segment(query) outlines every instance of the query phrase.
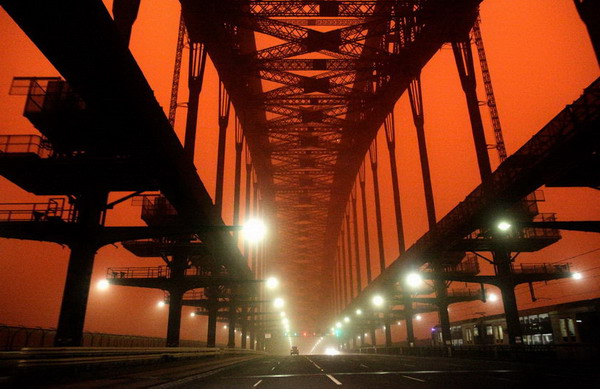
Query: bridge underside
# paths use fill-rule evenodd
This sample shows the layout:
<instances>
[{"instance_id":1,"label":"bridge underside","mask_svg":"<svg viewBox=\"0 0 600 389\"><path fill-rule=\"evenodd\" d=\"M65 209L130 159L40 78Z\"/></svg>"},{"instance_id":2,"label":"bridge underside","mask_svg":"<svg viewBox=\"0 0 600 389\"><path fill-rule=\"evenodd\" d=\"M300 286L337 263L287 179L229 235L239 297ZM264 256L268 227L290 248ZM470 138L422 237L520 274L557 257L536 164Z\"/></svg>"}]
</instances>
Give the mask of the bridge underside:
<instances>
[{"instance_id":1,"label":"bridge underside","mask_svg":"<svg viewBox=\"0 0 600 389\"><path fill-rule=\"evenodd\" d=\"M332 308L323 303L323 293L332 294L336 245L348 198L361 164L370 145L397 100L428 61L445 42L467 34L474 22L479 1L436 1L381 2L373 1L311 2L304 4L289 2L217 2L208 7L201 2L182 0L184 18L191 41L204 43L223 81L227 88L246 135L253 159L257 164L261 190L271 204L278 235L278 250L272 265L289 284L290 302L297 310L297 318L302 328L316 329L319 309L324 313Z\"/></svg>"}]
</instances>

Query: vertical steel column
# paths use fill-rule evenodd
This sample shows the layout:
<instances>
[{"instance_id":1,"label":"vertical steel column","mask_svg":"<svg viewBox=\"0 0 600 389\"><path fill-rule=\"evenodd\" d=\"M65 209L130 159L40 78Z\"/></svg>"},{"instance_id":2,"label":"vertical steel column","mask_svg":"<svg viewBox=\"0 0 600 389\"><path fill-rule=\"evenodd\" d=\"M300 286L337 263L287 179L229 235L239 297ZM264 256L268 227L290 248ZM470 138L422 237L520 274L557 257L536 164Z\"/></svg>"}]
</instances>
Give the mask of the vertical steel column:
<instances>
[{"instance_id":1,"label":"vertical steel column","mask_svg":"<svg viewBox=\"0 0 600 389\"><path fill-rule=\"evenodd\" d=\"M413 320L413 313L412 300L408 294L408 297L404 291L404 308L406 327L407 336L407 340L409 347L413 347L415 341Z\"/></svg>"},{"instance_id":2,"label":"vertical steel column","mask_svg":"<svg viewBox=\"0 0 600 389\"><path fill-rule=\"evenodd\" d=\"M359 240L358 229L357 208L357 204L356 181L351 192L352 211L352 215L354 222L354 245L356 273L357 283L357 295L362 291L361 272L360 261Z\"/></svg>"},{"instance_id":3,"label":"vertical steel column","mask_svg":"<svg viewBox=\"0 0 600 389\"><path fill-rule=\"evenodd\" d=\"M342 286L344 299L343 306L345 306L351 298L347 293L347 280L346 261L345 246L346 248L345 237L345 232L343 227L340 232L341 232L341 240L340 245L341 249L342 277Z\"/></svg>"},{"instance_id":4,"label":"vertical steel column","mask_svg":"<svg viewBox=\"0 0 600 389\"><path fill-rule=\"evenodd\" d=\"M248 327L247 329L248 324L247 315L247 308L243 306L241 309L241 340L240 344L242 349L246 349L247 347L247 339L247 337L246 339Z\"/></svg>"},{"instance_id":5,"label":"vertical steel column","mask_svg":"<svg viewBox=\"0 0 600 389\"><path fill-rule=\"evenodd\" d=\"M391 314L391 306L386 313L385 311L384 313L385 333L385 341L386 347L392 347L392 343L391 324L390 316Z\"/></svg>"},{"instance_id":6,"label":"vertical steel column","mask_svg":"<svg viewBox=\"0 0 600 389\"><path fill-rule=\"evenodd\" d=\"M207 340L207 347L216 347L216 329L217 325L218 305L216 298L210 298L209 296L209 301L207 309L208 311L208 317Z\"/></svg>"},{"instance_id":7,"label":"vertical steel column","mask_svg":"<svg viewBox=\"0 0 600 389\"><path fill-rule=\"evenodd\" d=\"M499 250L492 253L496 272L500 279L498 286L501 291L503 305L509 339L509 344L522 344L522 330L519 318L518 307L514 289L515 285L512 274L510 253L505 250Z\"/></svg>"},{"instance_id":8,"label":"vertical steel column","mask_svg":"<svg viewBox=\"0 0 600 389\"><path fill-rule=\"evenodd\" d=\"M115 25L126 45L129 45L131 35L132 27L137 17L140 5L140 0L114 0L112 8Z\"/></svg>"},{"instance_id":9,"label":"vertical steel column","mask_svg":"<svg viewBox=\"0 0 600 389\"><path fill-rule=\"evenodd\" d=\"M403 226L399 182L398 180L397 165L395 153L395 125L393 109L388 115L384 121L384 125L390 161L390 169L392 181L392 185L396 220L397 236L399 251L400 256L405 252L405 246Z\"/></svg>"},{"instance_id":10,"label":"vertical steel column","mask_svg":"<svg viewBox=\"0 0 600 389\"><path fill-rule=\"evenodd\" d=\"M374 192L376 211L376 217L378 245L379 249L380 269L381 274L385 269L385 253L384 249L382 225L381 205L379 189L379 185L377 169L377 139L374 139L372 144L370 146L369 153L372 171Z\"/></svg>"},{"instance_id":11,"label":"vertical steel column","mask_svg":"<svg viewBox=\"0 0 600 389\"><path fill-rule=\"evenodd\" d=\"M342 303L341 304L340 277L340 265L339 263L340 259L339 244L336 249L336 255L337 257L334 266L334 298L335 310L336 314L341 311Z\"/></svg>"},{"instance_id":12,"label":"vertical steel column","mask_svg":"<svg viewBox=\"0 0 600 389\"><path fill-rule=\"evenodd\" d=\"M595 0L574 0L575 5L579 15L586 26L596 55L597 61L600 65L600 25L598 22L598 16L600 13L600 4Z\"/></svg>"},{"instance_id":13,"label":"vertical steel column","mask_svg":"<svg viewBox=\"0 0 600 389\"><path fill-rule=\"evenodd\" d=\"M482 182L487 182L492 172L488 153L483 124L479 107L479 103L476 91L476 83L472 52L469 37L467 36L451 43L461 83L466 99L469 113L479 169Z\"/></svg>"},{"instance_id":14,"label":"vertical steel column","mask_svg":"<svg viewBox=\"0 0 600 389\"><path fill-rule=\"evenodd\" d=\"M373 327L371 329L371 338L372 342L371 342L373 347L376 347L376 329L377 328Z\"/></svg>"},{"instance_id":15,"label":"vertical steel column","mask_svg":"<svg viewBox=\"0 0 600 389\"><path fill-rule=\"evenodd\" d=\"M410 84L408 91L413 120L416 129L423 182L426 207L428 224L430 229L436 225L436 215L429 162L424 127L424 114L420 76L419 74Z\"/></svg>"},{"instance_id":16,"label":"vertical steel column","mask_svg":"<svg viewBox=\"0 0 600 389\"><path fill-rule=\"evenodd\" d=\"M246 175L245 180L245 203L244 216L246 220L250 219L251 214L250 209L251 200L252 194L251 190L252 176L252 164L251 157L248 146L246 141L245 154L245 163L246 167L245 172ZM244 254L248 260L250 256L249 247L249 242L246 240L244 240Z\"/></svg>"},{"instance_id":17,"label":"vertical steel column","mask_svg":"<svg viewBox=\"0 0 600 389\"><path fill-rule=\"evenodd\" d=\"M252 181L253 185L252 213L253 217L258 217L258 185L255 174ZM258 261L257 254L258 256L257 245L255 244L252 246L248 246L252 253L252 268L255 278L259 277Z\"/></svg>"},{"instance_id":18,"label":"vertical steel column","mask_svg":"<svg viewBox=\"0 0 600 389\"><path fill-rule=\"evenodd\" d=\"M229 95L227 92L223 83L219 81L219 87L218 100L219 98L218 119L219 128L218 147L217 167L216 178L215 201L215 206L220 215L222 210L225 162L226 144L226 136L229 119L231 103Z\"/></svg>"},{"instance_id":19,"label":"vertical steel column","mask_svg":"<svg viewBox=\"0 0 600 389\"><path fill-rule=\"evenodd\" d=\"M233 225L238 225L239 223L241 188L241 171L242 155L244 140L243 133L241 125L236 116L235 121L235 169L234 201L233 218ZM236 244L238 243L239 231L235 230L233 233L233 237Z\"/></svg>"},{"instance_id":20,"label":"vertical steel column","mask_svg":"<svg viewBox=\"0 0 600 389\"><path fill-rule=\"evenodd\" d=\"M235 348L235 337L236 317L237 313L233 295L235 294L233 287L231 291L232 293L231 300L229 306L229 310L228 314L229 318L228 329L228 339L227 348Z\"/></svg>"},{"instance_id":21,"label":"vertical steel column","mask_svg":"<svg viewBox=\"0 0 600 389\"><path fill-rule=\"evenodd\" d=\"M171 286L169 290L169 309L168 316L167 339L167 347L178 347L180 339L181 316L182 310L182 298L185 291L180 287L183 283L187 266L187 256L177 253L172 258L168 265L170 272L169 278Z\"/></svg>"},{"instance_id":22,"label":"vertical steel column","mask_svg":"<svg viewBox=\"0 0 600 389\"><path fill-rule=\"evenodd\" d=\"M189 52L188 83L189 95L187 109L186 127L184 141L184 153L186 158L193 163L195 151L196 131L198 117L199 97L202 87L204 73L207 53L203 44L198 42L189 42Z\"/></svg>"},{"instance_id":23,"label":"vertical steel column","mask_svg":"<svg viewBox=\"0 0 600 389\"><path fill-rule=\"evenodd\" d=\"M77 224L79 236L69 245L71 250L56 334L55 339L55 346L81 346L92 272L95 255L98 248L95 239L96 231L100 224L107 200L107 192L90 192L80 196L76 201L77 217Z\"/></svg>"},{"instance_id":24,"label":"vertical steel column","mask_svg":"<svg viewBox=\"0 0 600 389\"><path fill-rule=\"evenodd\" d=\"M418 143L426 206L428 224L430 229L434 228L436 224L436 216L432 185L428 157L424 127L424 115L420 74L411 83L409 87L409 97L412 114L417 134ZM448 311L447 288L444 280L434 280L433 282L437 300L438 312L442 333L443 343L451 342L450 321ZM434 264L435 271L441 271L440 265Z\"/></svg>"},{"instance_id":25,"label":"vertical steel column","mask_svg":"<svg viewBox=\"0 0 600 389\"><path fill-rule=\"evenodd\" d=\"M353 278L352 257L352 244L351 239L350 220L350 216L347 211L345 216L346 224L347 246L348 254L347 258L348 262L349 286L350 286L350 301L352 301L354 294L354 282Z\"/></svg>"},{"instance_id":26,"label":"vertical steel column","mask_svg":"<svg viewBox=\"0 0 600 389\"><path fill-rule=\"evenodd\" d=\"M361 190L361 196L363 224L364 235L365 249L366 270L367 276L367 283L370 284L372 280L371 267L370 244L368 221L367 207L366 194L365 171L365 161L363 161L359 170L359 183Z\"/></svg>"}]
</instances>

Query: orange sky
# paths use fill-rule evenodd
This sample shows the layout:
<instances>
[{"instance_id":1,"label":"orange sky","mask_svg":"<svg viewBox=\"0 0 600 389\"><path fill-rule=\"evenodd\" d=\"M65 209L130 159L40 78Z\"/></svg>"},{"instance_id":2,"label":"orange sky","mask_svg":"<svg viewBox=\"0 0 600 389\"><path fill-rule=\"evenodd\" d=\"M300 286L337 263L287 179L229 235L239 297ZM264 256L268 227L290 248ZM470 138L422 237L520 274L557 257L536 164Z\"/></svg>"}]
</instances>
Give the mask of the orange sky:
<instances>
[{"instance_id":1,"label":"orange sky","mask_svg":"<svg viewBox=\"0 0 600 389\"><path fill-rule=\"evenodd\" d=\"M517 1L485 0L481 8L483 33L508 154L514 152L598 76L598 67L583 24L578 18L571 0L531 0ZM466 108L450 48L443 47L422 73L427 137L438 218L442 217L477 185L479 179ZM54 244L0 239L0 323L48 327L56 326L69 250ZM131 49L163 108L168 109L178 18L178 1L143 1L131 40ZM114 287L105 292L91 291L85 330L103 332L165 336L167 311L156 308L156 302L163 297L160 291ZM600 296L599 278L600 238L596 233L564 232L560 242L540 252L520 257L520 262L555 262L589 252L570 260L586 277L580 281L556 281L538 289L539 302L532 305L524 285L516 288L521 308ZM12 76L54 76L59 75L1 8L0 10L0 86L0 134L36 133L30 123L21 116L25 99L21 96L7 96ZM396 107L397 154L408 247L427 230L415 134L407 100L403 96ZM196 166L209 191L214 192L217 115L217 79L214 69L209 65L201 98ZM542 212L556 212L560 220L600 220L598 192L591 189L544 189L547 202L541 205ZM138 259L118 245L102 248L96 257L92 284L104 277L107 266L154 266L162 263L158 260ZM500 313L501 303L469 303L450 307L451 320L474 316L474 312ZM384 224L387 231L395 231L391 190L387 170L381 170ZM139 224L139 209L125 203L109 213L108 224L123 225ZM0 178L0 202L24 202L43 201ZM204 318L189 318L189 310L185 309L182 320L182 338L203 340L206 335ZM429 328L437 322L437 314L428 314L416 327L417 338L427 337ZM389 233L385 242L388 263L399 254L393 233ZM379 134L379 144L382 169L388 165L383 134ZM182 108L178 113L176 131L181 137L185 112ZM233 180L233 159L228 157L226 179L231 184ZM371 220L372 258L376 258L375 223ZM225 202L224 220L231 224L231 200ZM225 199L233 199L232 185L225 189ZM185 101L187 95L183 81L179 101ZM293 287L293 280L283 280L283 290ZM493 167L497 166L497 154L490 152ZM220 329L218 342L225 342L225 331ZM233 136L228 136L228 151L233 150ZM487 122L488 144L494 138ZM396 337L403 336L401 329L395 328ZM487 112L482 110L483 118L489 122ZM480 100L485 96L479 84ZM374 276L379 268L374 265Z\"/></svg>"}]
</instances>

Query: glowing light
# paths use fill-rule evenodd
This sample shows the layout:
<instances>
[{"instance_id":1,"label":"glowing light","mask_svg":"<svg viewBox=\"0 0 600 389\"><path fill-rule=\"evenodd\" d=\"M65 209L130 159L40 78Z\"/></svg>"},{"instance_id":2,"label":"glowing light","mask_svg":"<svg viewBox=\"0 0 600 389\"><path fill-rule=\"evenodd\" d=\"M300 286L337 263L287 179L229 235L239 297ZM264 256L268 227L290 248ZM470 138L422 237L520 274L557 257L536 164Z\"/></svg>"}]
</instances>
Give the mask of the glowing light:
<instances>
[{"instance_id":1,"label":"glowing light","mask_svg":"<svg viewBox=\"0 0 600 389\"><path fill-rule=\"evenodd\" d=\"M383 305L384 301L383 297L379 295L377 295L373 297L372 302L374 305L378 307Z\"/></svg>"},{"instance_id":2,"label":"glowing light","mask_svg":"<svg viewBox=\"0 0 600 389\"><path fill-rule=\"evenodd\" d=\"M279 285L279 281L277 278L273 277L269 277L266 281L266 287L269 289L274 289L278 287Z\"/></svg>"},{"instance_id":3,"label":"glowing light","mask_svg":"<svg viewBox=\"0 0 600 389\"><path fill-rule=\"evenodd\" d=\"M281 298L277 298L274 300L274 304L275 308L282 308L285 304L284 300Z\"/></svg>"},{"instance_id":4,"label":"glowing light","mask_svg":"<svg viewBox=\"0 0 600 389\"><path fill-rule=\"evenodd\" d=\"M162 308L166 305L164 301L163 302L162 300L158 302L157 305L160 308Z\"/></svg>"},{"instance_id":5,"label":"glowing light","mask_svg":"<svg viewBox=\"0 0 600 389\"><path fill-rule=\"evenodd\" d=\"M346 323L350 322L350 321L349 317L344 317L343 321L344 319L344 323L345 321Z\"/></svg>"},{"instance_id":6,"label":"glowing light","mask_svg":"<svg viewBox=\"0 0 600 389\"><path fill-rule=\"evenodd\" d=\"M411 273L406 276L406 282L410 287L415 288L420 286L423 282L422 276L420 274L416 273Z\"/></svg>"},{"instance_id":7,"label":"glowing light","mask_svg":"<svg viewBox=\"0 0 600 389\"><path fill-rule=\"evenodd\" d=\"M572 274L572 278L576 280L580 280L584 277L583 276L582 274L578 272L575 272Z\"/></svg>"},{"instance_id":8,"label":"glowing light","mask_svg":"<svg viewBox=\"0 0 600 389\"><path fill-rule=\"evenodd\" d=\"M422 320L422 316L420 315L416 315L415 319L419 321Z\"/></svg>"},{"instance_id":9,"label":"glowing light","mask_svg":"<svg viewBox=\"0 0 600 389\"><path fill-rule=\"evenodd\" d=\"M328 347L327 349L326 347L325 354L328 355L339 355L340 353L339 351L332 347Z\"/></svg>"},{"instance_id":10,"label":"glowing light","mask_svg":"<svg viewBox=\"0 0 600 389\"><path fill-rule=\"evenodd\" d=\"M227 329L228 327L229 326L225 325L224 324L223 329Z\"/></svg>"},{"instance_id":11,"label":"glowing light","mask_svg":"<svg viewBox=\"0 0 600 389\"><path fill-rule=\"evenodd\" d=\"M109 280L104 279L102 280L100 280L97 284L97 289L103 291L108 289L110 285L108 281Z\"/></svg>"},{"instance_id":12,"label":"glowing light","mask_svg":"<svg viewBox=\"0 0 600 389\"><path fill-rule=\"evenodd\" d=\"M496 294L492 293L490 293L487 298L488 301L492 302L496 302L498 300L498 296Z\"/></svg>"},{"instance_id":13,"label":"glowing light","mask_svg":"<svg viewBox=\"0 0 600 389\"><path fill-rule=\"evenodd\" d=\"M497 228L502 231L506 231L510 229L511 228L511 224L505 221L502 221L498 223Z\"/></svg>"},{"instance_id":14,"label":"glowing light","mask_svg":"<svg viewBox=\"0 0 600 389\"><path fill-rule=\"evenodd\" d=\"M191 317L195 317L196 315L196 313L195 312L191 312L190 315Z\"/></svg>"},{"instance_id":15,"label":"glowing light","mask_svg":"<svg viewBox=\"0 0 600 389\"><path fill-rule=\"evenodd\" d=\"M362 314L362 310L361 309L357 309L356 311L356 315L361 315Z\"/></svg>"},{"instance_id":16,"label":"glowing light","mask_svg":"<svg viewBox=\"0 0 600 389\"><path fill-rule=\"evenodd\" d=\"M255 219L249 219L245 224L242 230L245 239L249 241L256 242L262 240L267 233L267 229L265 224L261 220Z\"/></svg>"},{"instance_id":17,"label":"glowing light","mask_svg":"<svg viewBox=\"0 0 600 389\"><path fill-rule=\"evenodd\" d=\"M287 318L283 318L285 319L282 319L282 323L287 326L289 324L289 320Z\"/></svg>"},{"instance_id":18,"label":"glowing light","mask_svg":"<svg viewBox=\"0 0 600 389\"><path fill-rule=\"evenodd\" d=\"M335 326L337 327L335 328L341 328L342 324L341 322L336 322Z\"/></svg>"}]
</instances>

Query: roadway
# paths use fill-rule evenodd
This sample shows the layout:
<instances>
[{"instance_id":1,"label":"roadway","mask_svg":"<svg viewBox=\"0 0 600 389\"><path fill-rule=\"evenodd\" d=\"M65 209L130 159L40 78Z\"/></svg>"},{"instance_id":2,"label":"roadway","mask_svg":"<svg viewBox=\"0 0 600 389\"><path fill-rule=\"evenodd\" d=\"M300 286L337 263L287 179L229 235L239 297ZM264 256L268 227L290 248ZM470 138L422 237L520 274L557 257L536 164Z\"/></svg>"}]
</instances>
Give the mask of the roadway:
<instances>
[{"instance_id":1,"label":"roadway","mask_svg":"<svg viewBox=\"0 0 600 389\"><path fill-rule=\"evenodd\" d=\"M600 373L589 367L563 364L533 365L520 363L462 359L346 354L334 355L269 356L248 358L238 364L225 366L213 360L213 368L201 367L207 363L195 362L168 364L120 374L113 370L108 374L97 374L96 378L43 385L39 387L82 388L245 388L257 389L270 388L402 388L406 387L423 388L522 388L529 387L600 388Z\"/></svg>"}]
</instances>

